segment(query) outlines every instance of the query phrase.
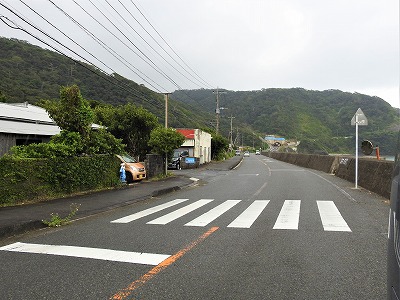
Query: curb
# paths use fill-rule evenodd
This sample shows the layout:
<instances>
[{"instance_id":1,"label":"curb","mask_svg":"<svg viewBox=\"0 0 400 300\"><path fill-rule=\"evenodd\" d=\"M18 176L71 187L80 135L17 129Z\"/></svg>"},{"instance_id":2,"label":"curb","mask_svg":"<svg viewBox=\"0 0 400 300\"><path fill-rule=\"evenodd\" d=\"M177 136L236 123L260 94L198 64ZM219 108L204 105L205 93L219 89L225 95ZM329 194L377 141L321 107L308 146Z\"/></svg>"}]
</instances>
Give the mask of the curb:
<instances>
[{"instance_id":1,"label":"curb","mask_svg":"<svg viewBox=\"0 0 400 300\"><path fill-rule=\"evenodd\" d=\"M16 225L7 226L2 228L0 228L0 240L13 236L25 233L29 231L44 228L47 226L43 224L42 220L33 220L28 222L27 222Z\"/></svg>"},{"instance_id":2,"label":"curb","mask_svg":"<svg viewBox=\"0 0 400 300\"><path fill-rule=\"evenodd\" d=\"M73 221L88 217L114 209L122 207L141 201L151 198L167 194L185 188L195 185L191 182L191 183L180 186L174 186L167 188L155 190L147 195L138 198L112 205L93 210L72 220ZM7 238L18 235L26 233L33 230L42 229L48 227L40 220L31 220L31 221L3 227L0 227L0 241Z\"/></svg>"},{"instance_id":3,"label":"curb","mask_svg":"<svg viewBox=\"0 0 400 300\"><path fill-rule=\"evenodd\" d=\"M235 165L230 168L232 170L234 170L239 167L242 162L244 157L242 156L241 160Z\"/></svg>"},{"instance_id":4,"label":"curb","mask_svg":"<svg viewBox=\"0 0 400 300\"><path fill-rule=\"evenodd\" d=\"M174 186L172 187L171 187L163 189L157 190L152 192L151 197L155 197L170 193L181 189L182 188L178 186Z\"/></svg>"}]
</instances>

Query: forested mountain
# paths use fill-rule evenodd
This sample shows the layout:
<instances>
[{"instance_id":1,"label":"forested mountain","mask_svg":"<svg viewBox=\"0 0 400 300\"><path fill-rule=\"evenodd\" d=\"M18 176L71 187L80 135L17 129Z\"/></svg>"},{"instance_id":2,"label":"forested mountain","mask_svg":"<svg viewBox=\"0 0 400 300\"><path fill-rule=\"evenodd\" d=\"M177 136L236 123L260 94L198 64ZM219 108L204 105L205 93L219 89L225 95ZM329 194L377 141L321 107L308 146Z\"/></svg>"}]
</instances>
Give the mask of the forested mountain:
<instances>
[{"instance_id":1,"label":"forested mountain","mask_svg":"<svg viewBox=\"0 0 400 300\"><path fill-rule=\"evenodd\" d=\"M84 98L116 105L132 102L147 109L159 118L160 124L164 122L165 103L164 95L156 93L145 87L116 74L109 76L84 63L77 63L70 59L55 52L41 48L20 40L3 38L0 37L0 102L27 102L34 104L42 99L59 99L60 86L66 86L74 84L78 85ZM206 113L199 114L189 105L183 105L171 99L169 103L169 125L175 127L204 127L212 117Z\"/></svg>"},{"instance_id":2,"label":"forested mountain","mask_svg":"<svg viewBox=\"0 0 400 300\"><path fill-rule=\"evenodd\" d=\"M249 124L256 132L277 135L290 139L296 139L304 143L300 146L304 151L323 150L330 152L349 152L354 147L350 137L354 137L355 129L350 122L357 109L361 108L369 120L369 126L360 127L360 138L371 140L375 145L379 145L384 153L389 153L393 151L395 146L395 132L398 128L399 123L398 112L382 99L357 93L349 93L336 90L316 91L299 88L285 89L270 88L254 91L224 91L220 95L219 107L227 108L221 112L224 131L229 125L231 116L235 117L234 122ZM215 95L211 95L209 90L192 90L190 91L177 91L172 95L175 99L212 112L216 105Z\"/></svg>"},{"instance_id":3,"label":"forested mountain","mask_svg":"<svg viewBox=\"0 0 400 300\"><path fill-rule=\"evenodd\" d=\"M398 112L382 99L356 93L348 93L337 90L316 91L299 88L285 89L272 88L255 91L231 91L225 90L220 95L220 106L227 109L221 110L220 131L225 137L229 137L231 116L233 123L233 139L239 137L237 144L260 146L259 135L272 134L301 141L299 150L309 152L316 150L324 150L328 152L351 152L354 147L354 127L350 125L350 120L358 108L362 109L369 121L369 126L360 127L360 139L368 139L380 146L383 153L391 154L395 146L395 134L399 124ZM108 103L115 105L131 102L148 110L159 118L160 123L164 123L164 95L156 93L145 87L116 74L109 76L92 67L82 63L77 63L62 55L15 39L0 38L0 102L28 102L33 104L43 99L54 99L59 98L60 87L74 84L78 85L85 99ZM185 127L208 128L215 119L216 97L211 89L175 91L170 97L169 106L169 125L173 127Z\"/></svg>"}]
</instances>

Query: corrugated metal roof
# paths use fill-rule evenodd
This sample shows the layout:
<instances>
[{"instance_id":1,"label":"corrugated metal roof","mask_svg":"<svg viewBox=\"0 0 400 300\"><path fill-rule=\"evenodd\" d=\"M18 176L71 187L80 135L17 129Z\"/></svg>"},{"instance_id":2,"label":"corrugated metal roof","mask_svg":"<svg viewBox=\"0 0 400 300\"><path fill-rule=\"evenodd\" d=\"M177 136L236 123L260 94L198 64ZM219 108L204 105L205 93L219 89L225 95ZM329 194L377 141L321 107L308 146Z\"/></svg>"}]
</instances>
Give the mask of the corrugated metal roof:
<instances>
[{"instance_id":1,"label":"corrugated metal roof","mask_svg":"<svg viewBox=\"0 0 400 300\"><path fill-rule=\"evenodd\" d=\"M0 120L0 132L6 133L21 134L30 134L50 136L57 134L61 131L59 127L55 125L41 124L21 122L17 122L8 120Z\"/></svg>"},{"instance_id":2,"label":"corrugated metal roof","mask_svg":"<svg viewBox=\"0 0 400 300\"><path fill-rule=\"evenodd\" d=\"M51 136L60 133L60 129L50 117L45 109L25 103L18 103L14 104L0 103L0 132L6 133L23 134L30 134Z\"/></svg>"},{"instance_id":3,"label":"corrugated metal roof","mask_svg":"<svg viewBox=\"0 0 400 300\"><path fill-rule=\"evenodd\" d=\"M25 103L18 103L12 104L4 103L0 103L0 119L16 119L29 121L50 122L55 123L49 116L46 110L40 107L39 107Z\"/></svg>"},{"instance_id":4,"label":"corrugated metal roof","mask_svg":"<svg viewBox=\"0 0 400 300\"><path fill-rule=\"evenodd\" d=\"M195 130L193 129L176 129L177 132L179 132L184 135L186 139L194 139L195 137Z\"/></svg>"},{"instance_id":5,"label":"corrugated metal roof","mask_svg":"<svg viewBox=\"0 0 400 300\"><path fill-rule=\"evenodd\" d=\"M11 104L7 103L0 103L0 132L6 133L23 134L31 134L51 136L60 133L60 129L56 124L49 116L46 110L40 107L28 104L29 103L15 103ZM106 128L106 127L96 124L91 124L92 129Z\"/></svg>"}]
</instances>

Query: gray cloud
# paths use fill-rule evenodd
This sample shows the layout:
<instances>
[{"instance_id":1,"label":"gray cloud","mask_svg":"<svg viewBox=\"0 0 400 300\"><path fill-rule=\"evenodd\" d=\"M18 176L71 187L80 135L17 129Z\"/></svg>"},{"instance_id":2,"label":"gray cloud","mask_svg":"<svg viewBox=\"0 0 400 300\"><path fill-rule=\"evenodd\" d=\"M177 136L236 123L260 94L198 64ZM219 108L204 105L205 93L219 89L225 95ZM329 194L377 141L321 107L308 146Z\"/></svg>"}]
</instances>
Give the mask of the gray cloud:
<instances>
[{"instance_id":1,"label":"gray cloud","mask_svg":"<svg viewBox=\"0 0 400 300\"><path fill-rule=\"evenodd\" d=\"M399 4L397 0L341 0L329 1L307 0L204 0L200 1L188 0L141 0L134 1L156 28L188 65L211 85L233 90L251 90L273 87L302 87L315 90L332 89L364 93L381 97L393 106L400 107L399 98ZM123 64L117 61L49 3L43 0L35 0L28 3L65 33L121 74L140 83L143 81ZM165 89L170 91L178 89L89 17L71 1L65 0L57 4L67 11L145 74ZM114 21L117 26L129 34L131 41L145 53L181 87L187 89L199 87L183 77L158 55L122 21L117 22L118 15L102 0L92 1ZM60 34L52 29L18 1L4 1L66 44L82 52ZM167 61L179 68L149 37L116 0L108 0L153 47L159 50ZM96 9L87 2L78 1L111 31L133 47ZM32 40L28 35L10 29L0 22L0 29L3 36ZM164 45L138 12L130 1L122 1L133 15ZM0 14L18 20L9 13L0 7ZM106 69L87 55L82 54L100 67Z\"/></svg>"}]
</instances>

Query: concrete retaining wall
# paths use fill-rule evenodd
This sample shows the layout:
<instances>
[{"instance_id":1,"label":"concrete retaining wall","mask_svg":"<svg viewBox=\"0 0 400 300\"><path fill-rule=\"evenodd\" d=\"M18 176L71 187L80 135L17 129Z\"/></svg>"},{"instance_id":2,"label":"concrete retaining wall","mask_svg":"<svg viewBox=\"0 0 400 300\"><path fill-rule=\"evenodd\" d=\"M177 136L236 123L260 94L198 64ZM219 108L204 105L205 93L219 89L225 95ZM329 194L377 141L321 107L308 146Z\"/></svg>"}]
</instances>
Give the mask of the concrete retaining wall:
<instances>
[{"instance_id":1,"label":"concrete retaining wall","mask_svg":"<svg viewBox=\"0 0 400 300\"><path fill-rule=\"evenodd\" d=\"M147 154L146 156L145 165L147 174L147 178L149 179L164 173L164 160L162 156L161 155L153 154Z\"/></svg>"},{"instance_id":2,"label":"concrete retaining wall","mask_svg":"<svg viewBox=\"0 0 400 300\"><path fill-rule=\"evenodd\" d=\"M314 155L288 153L268 152L270 153L262 153L275 159L303 167L334 174L339 177L351 182L355 182L355 158L346 156ZM392 175L394 163L391 161L380 161L368 159L359 159L358 185L366 189L376 193L388 199L390 198L391 177Z\"/></svg>"},{"instance_id":3,"label":"concrete retaining wall","mask_svg":"<svg viewBox=\"0 0 400 300\"><path fill-rule=\"evenodd\" d=\"M287 153L271 152L269 156L272 158L283 161L303 167L310 168L328 173L332 173L332 168L335 158L334 156L313 155L301 154L291 153Z\"/></svg>"}]
</instances>

